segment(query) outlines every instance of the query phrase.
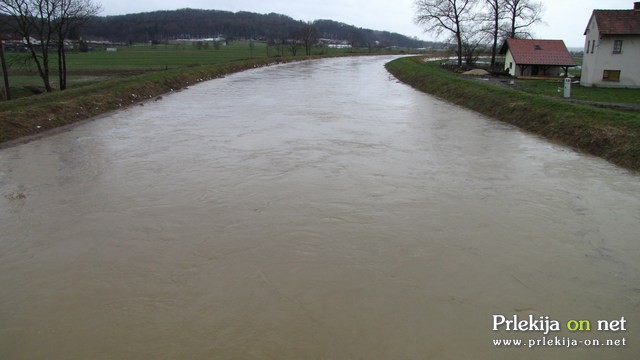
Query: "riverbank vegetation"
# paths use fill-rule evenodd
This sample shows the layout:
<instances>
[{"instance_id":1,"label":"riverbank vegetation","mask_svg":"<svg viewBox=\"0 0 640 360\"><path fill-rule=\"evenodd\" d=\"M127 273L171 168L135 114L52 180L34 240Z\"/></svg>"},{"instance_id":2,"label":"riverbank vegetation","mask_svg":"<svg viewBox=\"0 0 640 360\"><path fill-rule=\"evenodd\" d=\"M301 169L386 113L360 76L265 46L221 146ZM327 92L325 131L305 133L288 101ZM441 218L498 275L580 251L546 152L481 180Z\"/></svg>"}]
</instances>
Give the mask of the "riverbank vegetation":
<instances>
[{"instance_id":1,"label":"riverbank vegetation","mask_svg":"<svg viewBox=\"0 0 640 360\"><path fill-rule=\"evenodd\" d=\"M399 79L419 90L429 93L499 120L513 124L523 129L590 154L601 157L626 168L640 170L640 112L620 111L570 103L554 98L525 92L506 87L493 85L462 77L441 68L438 62L426 62L420 57L409 57L399 59L387 64L387 69Z\"/></svg>"}]
</instances>

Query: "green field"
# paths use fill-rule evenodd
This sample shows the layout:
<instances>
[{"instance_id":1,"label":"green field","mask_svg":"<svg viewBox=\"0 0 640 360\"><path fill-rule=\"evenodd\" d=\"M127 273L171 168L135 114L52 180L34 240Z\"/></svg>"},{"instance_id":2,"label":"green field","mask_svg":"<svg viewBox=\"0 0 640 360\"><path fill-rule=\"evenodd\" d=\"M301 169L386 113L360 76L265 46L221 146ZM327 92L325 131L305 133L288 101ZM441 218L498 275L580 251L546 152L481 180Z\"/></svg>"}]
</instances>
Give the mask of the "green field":
<instances>
[{"instance_id":1,"label":"green field","mask_svg":"<svg viewBox=\"0 0 640 360\"><path fill-rule=\"evenodd\" d=\"M249 42L236 42L226 46L221 46L218 51L210 45L205 48L198 49L195 45L188 44L178 45L138 45L115 47L116 52L108 52L102 49L83 53L78 52L69 54L67 58L68 68L72 70L160 70L170 68L222 63L236 60L240 58L267 58L266 44L257 42L253 43L253 51L251 51Z\"/></svg>"},{"instance_id":2,"label":"green field","mask_svg":"<svg viewBox=\"0 0 640 360\"><path fill-rule=\"evenodd\" d=\"M68 88L82 86L112 78L123 77L150 71L155 71L202 65L227 63L242 59L257 58L267 58L267 46L263 43L254 43L252 51L248 42L238 42L227 46L223 46L218 50L211 47L200 50L191 45L139 45L116 47L117 51L108 53L105 49L94 50L89 52L71 52L67 54ZM10 64L10 82L13 99L35 94L32 90L26 88L43 88L43 83L27 53L16 54L8 53L7 57ZM53 56L50 63L52 73L51 83L54 88L58 88L57 65L57 56Z\"/></svg>"}]
</instances>

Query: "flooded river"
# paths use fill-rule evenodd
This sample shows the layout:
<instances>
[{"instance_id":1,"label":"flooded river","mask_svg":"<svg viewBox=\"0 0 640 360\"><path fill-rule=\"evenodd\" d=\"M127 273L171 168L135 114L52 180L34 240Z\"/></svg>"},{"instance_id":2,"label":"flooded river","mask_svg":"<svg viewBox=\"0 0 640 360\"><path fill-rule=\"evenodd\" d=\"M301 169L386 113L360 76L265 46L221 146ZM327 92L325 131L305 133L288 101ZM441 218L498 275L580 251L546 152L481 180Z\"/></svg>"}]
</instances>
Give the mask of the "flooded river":
<instances>
[{"instance_id":1,"label":"flooded river","mask_svg":"<svg viewBox=\"0 0 640 360\"><path fill-rule=\"evenodd\" d=\"M157 101L127 109L34 142L0 150L0 359L632 359L640 350L640 177L596 158L586 156L418 92L392 78L382 67L389 57L311 61L252 70L194 86ZM502 324L494 331L494 315L558 324L562 330L546 332L535 323L521 331L510 331ZM505 348L493 345L500 339L524 339L527 346ZM592 339L626 341L620 346L593 346ZM577 324L592 331L568 331ZM528 349L530 338L538 345Z\"/></svg>"}]
</instances>

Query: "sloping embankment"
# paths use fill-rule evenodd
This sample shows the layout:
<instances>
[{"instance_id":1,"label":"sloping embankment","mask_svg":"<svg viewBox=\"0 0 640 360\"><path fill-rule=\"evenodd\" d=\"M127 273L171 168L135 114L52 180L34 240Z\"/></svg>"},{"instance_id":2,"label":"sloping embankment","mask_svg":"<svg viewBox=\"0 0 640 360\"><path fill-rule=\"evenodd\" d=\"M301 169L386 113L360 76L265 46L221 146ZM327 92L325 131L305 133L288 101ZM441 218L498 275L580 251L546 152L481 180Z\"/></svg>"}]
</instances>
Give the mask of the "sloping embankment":
<instances>
[{"instance_id":1,"label":"sloping embankment","mask_svg":"<svg viewBox=\"0 0 640 360\"><path fill-rule=\"evenodd\" d=\"M386 67L395 77L419 90L429 93L493 118L513 124L523 129L604 159L629 169L640 170L640 112L627 112L595 108L529 94L465 79L440 68L438 64L426 62L420 57L406 57L388 63Z\"/></svg>"}]
</instances>

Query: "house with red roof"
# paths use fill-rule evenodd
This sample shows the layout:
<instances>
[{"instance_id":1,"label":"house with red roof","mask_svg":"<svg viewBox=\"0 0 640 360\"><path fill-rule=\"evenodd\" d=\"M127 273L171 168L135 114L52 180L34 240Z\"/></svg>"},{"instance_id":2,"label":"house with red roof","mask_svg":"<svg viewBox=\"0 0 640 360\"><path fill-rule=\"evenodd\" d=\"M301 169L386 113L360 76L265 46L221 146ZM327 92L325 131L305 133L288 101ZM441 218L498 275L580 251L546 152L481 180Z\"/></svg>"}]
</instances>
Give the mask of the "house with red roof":
<instances>
[{"instance_id":1,"label":"house with red roof","mask_svg":"<svg viewBox=\"0 0 640 360\"><path fill-rule=\"evenodd\" d=\"M635 2L632 10L594 10L584 34L586 36L581 78L581 86L619 87L640 88L640 2Z\"/></svg>"},{"instance_id":2,"label":"house with red roof","mask_svg":"<svg viewBox=\"0 0 640 360\"><path fill-rule=\"evenodd\" d=\"M512 39L507 39L502 48L500 54L505 55L505 71L514 77L533 76L549 77L566 76L570 67L576 67L575 62L562 40Z\"/></svg>"}]
</instances>

